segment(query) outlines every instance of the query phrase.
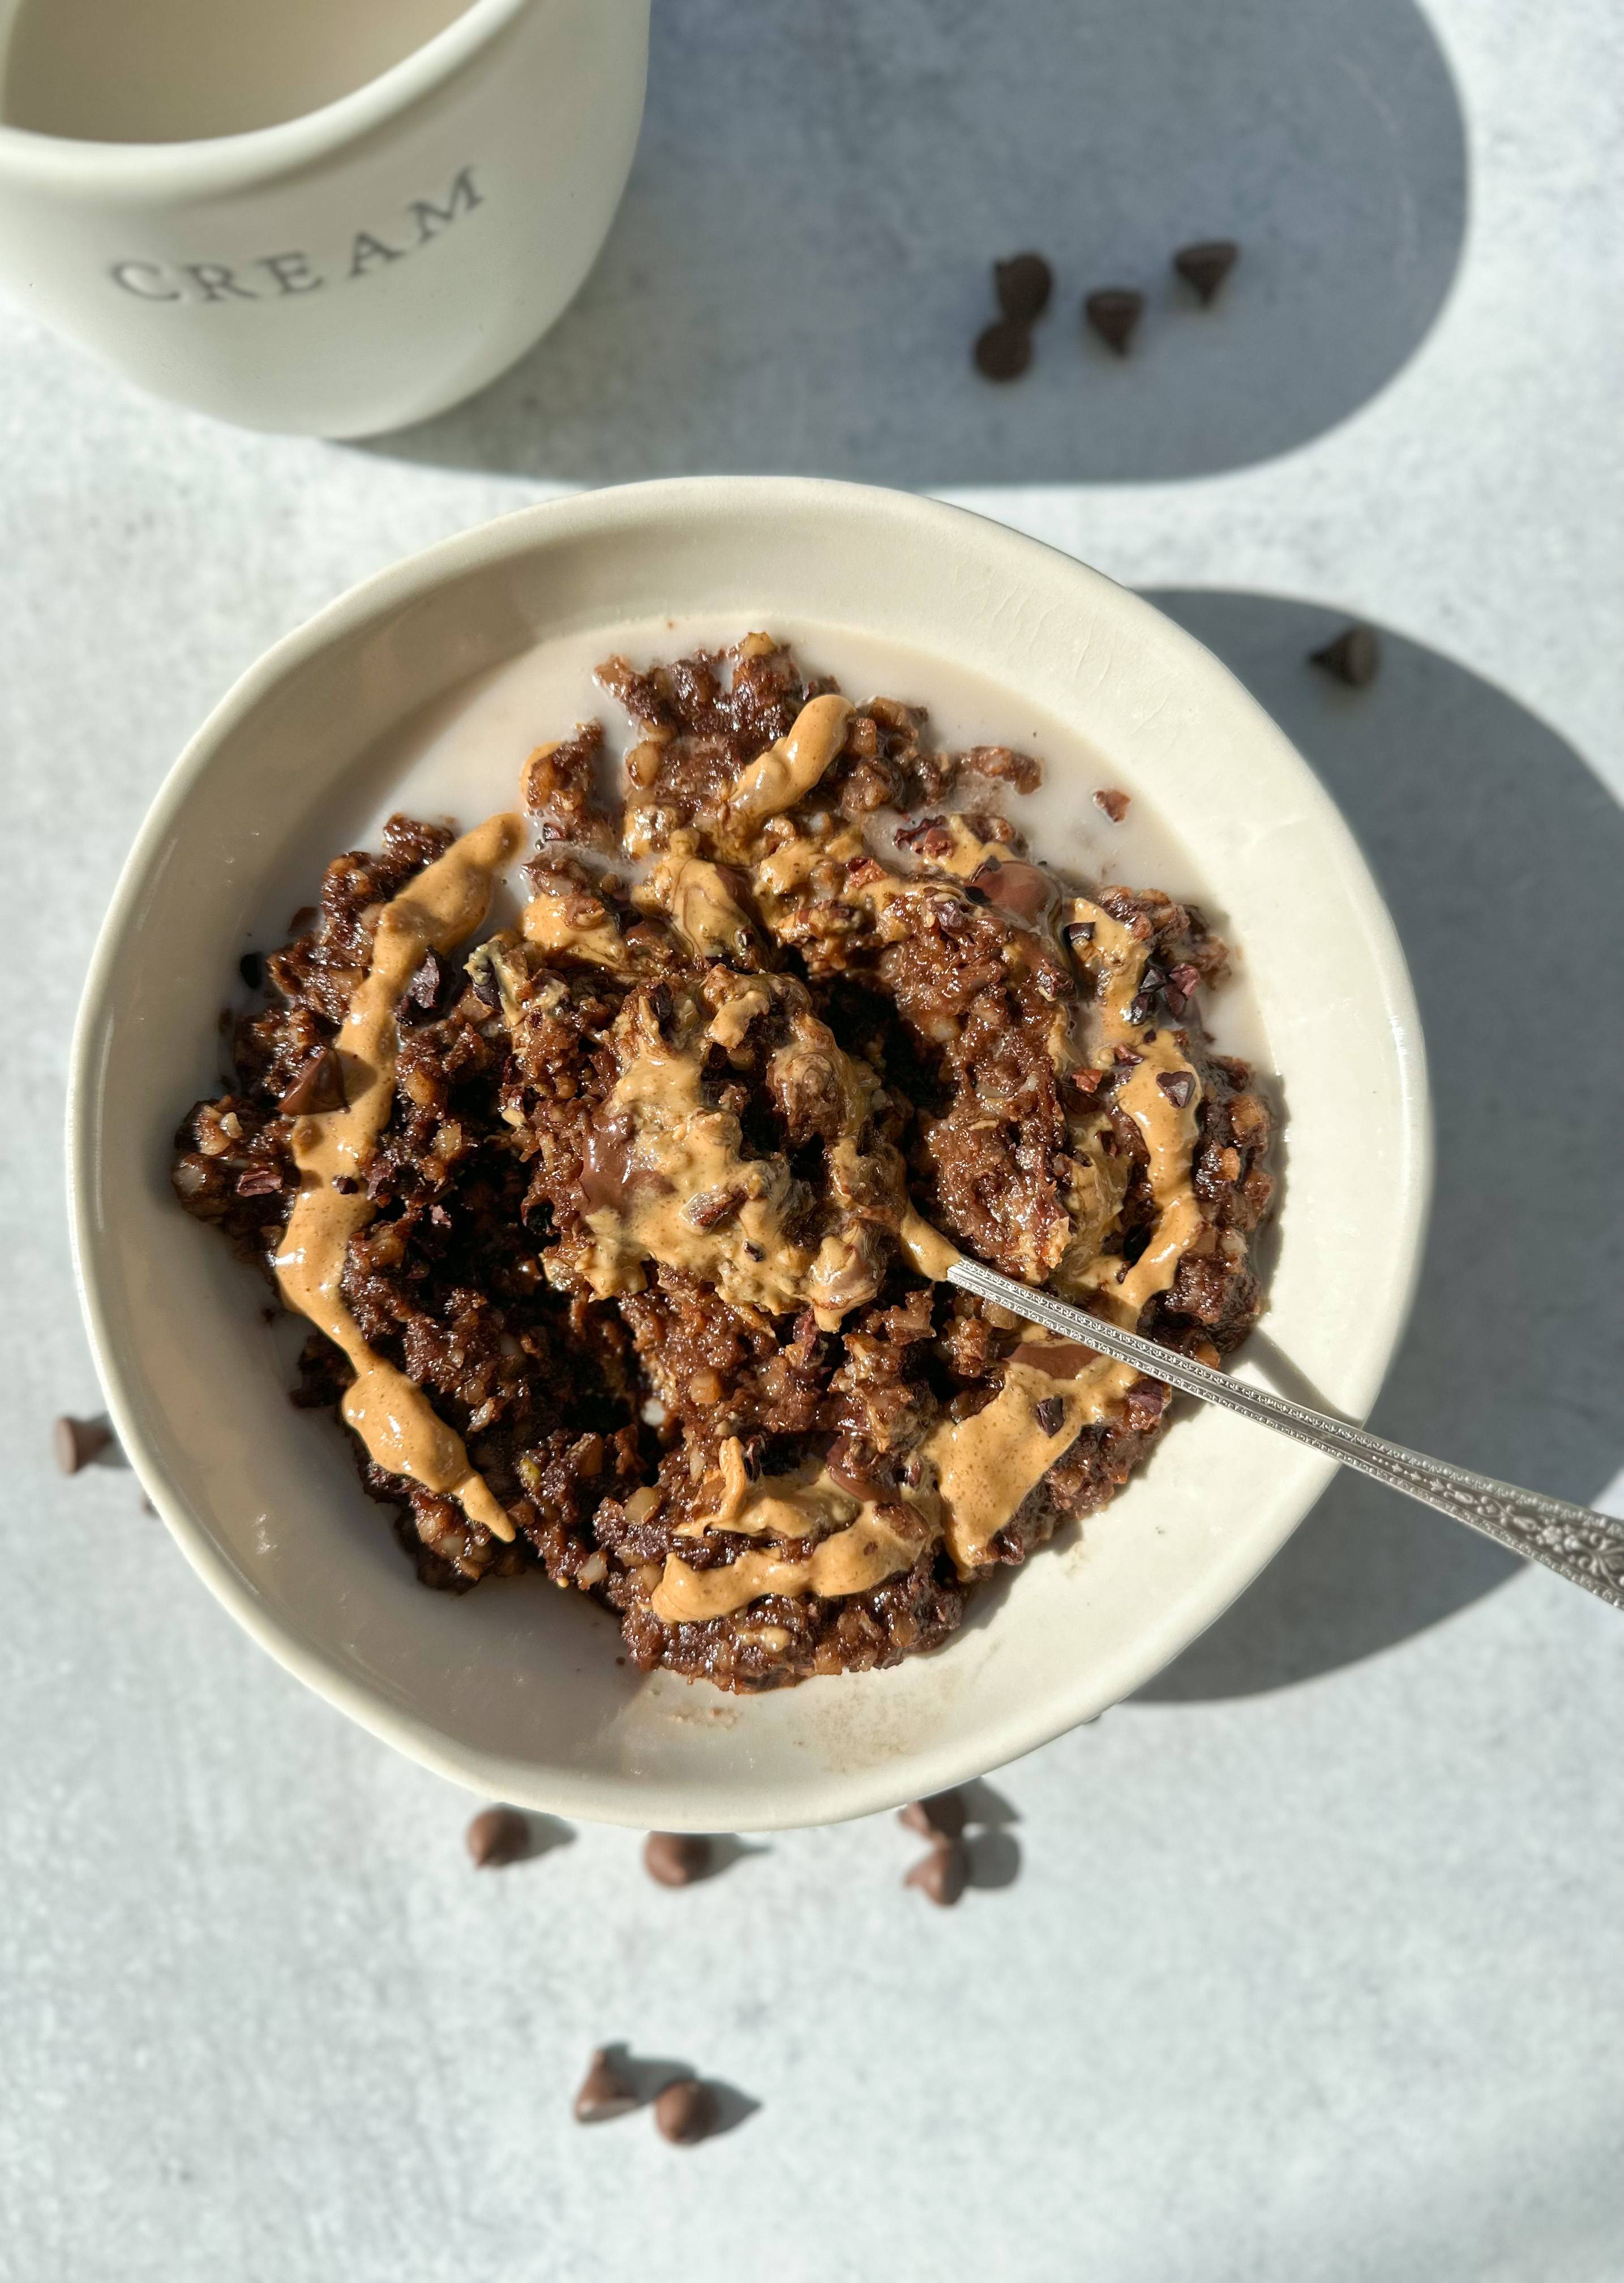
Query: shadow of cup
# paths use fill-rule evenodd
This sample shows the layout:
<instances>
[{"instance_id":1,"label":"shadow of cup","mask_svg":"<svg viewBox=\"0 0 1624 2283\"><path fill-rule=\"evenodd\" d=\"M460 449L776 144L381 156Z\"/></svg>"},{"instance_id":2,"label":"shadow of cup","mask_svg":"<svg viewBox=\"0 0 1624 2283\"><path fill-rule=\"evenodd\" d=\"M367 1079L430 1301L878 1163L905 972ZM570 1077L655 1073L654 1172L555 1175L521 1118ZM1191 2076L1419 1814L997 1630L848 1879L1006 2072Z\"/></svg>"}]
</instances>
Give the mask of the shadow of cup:
<instances>
[{"instance_id":1,"label":"shadow of cup","mask_svg":"<svg viewBox=\"0 0 1624 2283\"><path fill-rule=\"evenodd\" d=\"M1589 1503L1624 1464L1624 1184L1619 1180L1624 1106L1624 810L1563 739L1499 690L1429 650L1384 632L1381 676L1364 691L1344 690L1304 662L1344 621L1298 602L1230 592L1157 592L1150 598L1229 664L1294 740L1332 791L1361 842L1403 939L1423 1017L1436 1116L1436 1196L1414 1314L1371 1422L1388 1438L1515 1483ZM1279 1687L1341 1665L1412 1635L1496 1586L1522 1565L1489 1540L1345 1472L1270 1568L1224 1617L1140 1694L1156 1701L1214 1699Z\"/></svg>"},{"instance_id":2,"label":"shadow of cup","mask_svg":"<svg viewBox=\"0 0 1624 2283\"><path fill-rule=\"evenodd\" d=\"M1414 0L1007 0L1000 8L944 0L851 10L783 1L673 0L656 10L643 140L623 208L597 267L564 318L509 374L463 407L368 448L416 460L593 484L716 470L848 476L905 487L1164 479L1239 466L1294 448L1354 411L1403 367L1431 327L1457 269L1467 213L1465 130L1449 67ZM972 370L970 345L992 316L991 261L1029 245L1051 259L1057 285L1025 378L999 388ZM1115 358L1081 323L1083 295L1107 284L1136 286L1149 301L1131 357ZM1170 271L1175 248L1216 236L1239 239L1243 258L1209 310Z\"/></svg>"}]
</instances>

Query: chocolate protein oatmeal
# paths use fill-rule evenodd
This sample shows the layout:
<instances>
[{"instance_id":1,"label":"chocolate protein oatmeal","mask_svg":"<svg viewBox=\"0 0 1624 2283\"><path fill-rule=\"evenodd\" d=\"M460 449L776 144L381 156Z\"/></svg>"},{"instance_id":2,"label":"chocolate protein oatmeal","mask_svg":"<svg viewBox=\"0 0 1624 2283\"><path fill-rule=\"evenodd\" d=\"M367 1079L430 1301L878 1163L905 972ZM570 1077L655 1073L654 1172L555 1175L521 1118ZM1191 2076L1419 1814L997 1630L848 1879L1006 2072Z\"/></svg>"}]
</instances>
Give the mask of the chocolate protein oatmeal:
<instances>
[{"instance_id":1,"label":"chocolate protein oatmeal","mask_svg":"<svg viewBox=\"0 0 1624 2283\"><path fill-rule=\"evenodd\" d=\"M1071 884L1032 861L1006 810L1039 782L1039 762L1004 745L941 751L920 710L883 697L856 705L763 635L646 670L611 658L597 679L633 727L616 799L602 725L590 722L524 762L516 808L464 833L395 815L375 852L335 858L311 924L252 972L260 1002L237 1023L233 1090L192 1109L178 1134L174 1183L186 1210L219 1227L310 1325L294 1401L343 1418L368 1492L389 1508L424 1585L455 1591L535 1568L614 1611L632 1660L745 1690L892 1663L945 1640L977 1586L1114 1496L1166 1428L1167 1389L932 1279L957 1249L1209 1363L1242 1339L1260 1305L1247 1242L1269 1206L1268 1118L1244 1064L1211 1050L1199 1009L1226 955L1197 912L1152 889ZM518 923L491 931L492 895L531 849Z\"/></svg>"}]
</instances>

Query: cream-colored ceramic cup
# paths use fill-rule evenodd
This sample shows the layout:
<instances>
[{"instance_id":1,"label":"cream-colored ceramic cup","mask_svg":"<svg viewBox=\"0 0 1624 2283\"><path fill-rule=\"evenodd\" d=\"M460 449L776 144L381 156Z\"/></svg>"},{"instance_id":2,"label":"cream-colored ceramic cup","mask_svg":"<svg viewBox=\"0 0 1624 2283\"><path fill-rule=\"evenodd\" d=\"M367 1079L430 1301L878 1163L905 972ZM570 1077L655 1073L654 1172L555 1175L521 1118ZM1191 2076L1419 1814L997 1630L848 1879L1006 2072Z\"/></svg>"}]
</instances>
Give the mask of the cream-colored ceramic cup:
<instances>
[{"instance_id":1,"label":"cream-colored ceramic cup","mask_svg":"<svg viewBox=\"0 0 1624 2283\"><path fill-rule=\"evenodd\" d=\"M228 136L190 143L116 144L72 140L0 123L0 279L25 308L152 393L248 427L342 436L371 433L428 417L486 385L549 326L576 292L601 247L626 182L641 121L649 0L474 0L464 15L369 85L299 119ZM18 1L0 0L0 55Z\"/></svg>"},{"instance_id":2,"label":"cream-colored ceramic cup","mask_svg":"<svg viewBox=\"0 0 1624 2283\"><path fill-rule=\"evenodd\" d=\"M177 1118L215 1087L215 1017L253 916L322 813L391 728L536 642L634 620L707 614L740 627L812 621L897 645L909 697L930 697L931 661L994 682L1017 734L1045 719L1082 730L1098 761L1046 786L1044 853L1062 863L1093 786L1111 783L1153 806L1193 853L1256 999L1269 1084L1286 1103L1286 1173L1270 1285L1269 1337L1334 1407L1362 1417L1372 1401L1407 1311L1426 1202L1429 1126L1418 1022L1395 931L1348 829L1305 763L1221 664L1146 604L1073 560L969 513L900 495L832 483L719 478L604 490L532 509L441 544L365 583L278 644L225 698L176 764L133 850L95 954L74 1048L70 1118L74 1222L84 1305L115 1426L142 1479L198 1572L253 1637L336 1704L400 1748L490 1796L641 1827L740 1829L837 1819L930 1793L1019 1755L1131 1692L1217 1616L1293 1531L1333 1471L1328 1460L1216 1410L1185 1406L1144 1471L1107 1510L981 1593L970 1624L938 1655L751 1700L619 1665L613 1623L534 1576L454 1599L421 1589L331 1422L292 1410L256 1279L174 1201L168 1175Z\"/></svg>"}]
</instances>

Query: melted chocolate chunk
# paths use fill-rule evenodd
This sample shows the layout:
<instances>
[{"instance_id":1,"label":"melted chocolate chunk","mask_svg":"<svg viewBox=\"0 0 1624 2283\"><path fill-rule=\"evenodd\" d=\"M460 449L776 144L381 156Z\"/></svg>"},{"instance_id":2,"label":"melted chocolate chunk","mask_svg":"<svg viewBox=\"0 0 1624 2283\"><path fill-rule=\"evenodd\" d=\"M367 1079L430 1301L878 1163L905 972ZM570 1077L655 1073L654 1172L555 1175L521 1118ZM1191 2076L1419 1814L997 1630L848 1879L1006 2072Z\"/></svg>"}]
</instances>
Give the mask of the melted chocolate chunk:
<instances>
[{"instance_id":1,"label":"melted chocolate chunk","mask_svg":"<svg viewBox=\"0 0 1624 2283\"><path fill-rule=\"evenodd\" d=\"M322 1047L302 1064L291 1085L281 1097L278 1106L282 1115L291 1117L326 1112L344 1107L345 1098L341 1070L338 1056L330 1048Z\"/></svg>"}]
</instances>

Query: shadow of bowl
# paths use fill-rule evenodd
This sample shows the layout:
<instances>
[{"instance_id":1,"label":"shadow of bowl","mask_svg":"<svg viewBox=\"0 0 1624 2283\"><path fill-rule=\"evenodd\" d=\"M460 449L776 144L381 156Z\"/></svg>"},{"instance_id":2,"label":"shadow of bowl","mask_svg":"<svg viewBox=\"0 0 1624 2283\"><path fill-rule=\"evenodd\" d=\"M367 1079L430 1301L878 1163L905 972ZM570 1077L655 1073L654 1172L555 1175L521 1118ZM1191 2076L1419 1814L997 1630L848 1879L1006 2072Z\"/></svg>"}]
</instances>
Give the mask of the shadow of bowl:
<instances>
[{"instance_id":1,"label":"shadow of bowl","mask_svg":"<svg viewBox=\"0 0 1624 2283\"><path fill-rule=\"evenodd\" d=\"M1415 1311L1371 1423L1391 1438L1521 1484L1590 1502L1624 1462L1624 1187L1618 1179L1624 1121L1624 811L1566 743L1501 691L1432 651L1384 632L1381 676L1363 692L1341 688L1305 661L1343 622L1307 604L1244 594L1159 591L1150 599L1219 655L1278 721L1328 786L1358 837L1401 934L1425 1022L1436 1121L1436 1196ZM1274 1688L1340 1666L1412 1635L1498 1586L1523 1566L1496 1545L1346 1472L1246 1596L1139 1695L1154 1701L1205 1700Z\"/></svg>"},{"instance_id":2,"label":"shadow of bowl","mask_svg":"<svg viewBox=\"0 0 1624 2283\"><path fill-rule=\"evenodd\" d=\"M607 247L573 308L517 368L468 404L367 448L418 461L590 484L719 470L848 476L905 487L1164 479L1245 465L1296 447L1348 415L1394 377L1426 337L1454 277L1465 227L1467 170L1461 110L1447 64L1414 0L1233 0L1220 9L1178 0L912 1L852 11L786 0L671 0L655 11L648 111L633 180ZM973 371L969 348L991 316L991 261L1026 245L1046 252L1058 281L1030 370L1015 386L993 386ZM1131 357L1117 359L1082 326L1083 295L1110 283L1136 285L1149 300ZM1175 248L1216 236L1241 241L1241 262L1208 309L1169 267Z\"/></svg>"}]
</instances>

